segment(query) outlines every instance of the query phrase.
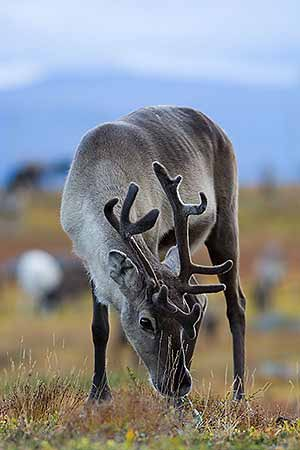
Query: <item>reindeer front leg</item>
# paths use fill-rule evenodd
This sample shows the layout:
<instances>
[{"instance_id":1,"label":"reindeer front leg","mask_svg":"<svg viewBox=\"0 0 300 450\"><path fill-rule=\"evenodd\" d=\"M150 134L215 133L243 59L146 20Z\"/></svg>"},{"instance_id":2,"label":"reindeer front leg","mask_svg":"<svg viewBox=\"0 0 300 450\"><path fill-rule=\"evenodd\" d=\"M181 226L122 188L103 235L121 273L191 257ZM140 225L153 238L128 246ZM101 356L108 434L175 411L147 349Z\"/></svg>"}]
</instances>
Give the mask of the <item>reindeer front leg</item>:
<instances>
[{"instance_id":1,"label":"reindeer front leg","mask_svg":"<svg viewBox=\"0 0 300 450\"><path fill-rule=\"evenodd\" d=\"M106 372L106 351L109 334L108 307L99 303L95 294L95 289L92 281L93 312L92 333L94 348L94 373L92 385L89 397L89 401L102 401L111 399L111 392L108 384Z\"/></svg>"}]
</instances>

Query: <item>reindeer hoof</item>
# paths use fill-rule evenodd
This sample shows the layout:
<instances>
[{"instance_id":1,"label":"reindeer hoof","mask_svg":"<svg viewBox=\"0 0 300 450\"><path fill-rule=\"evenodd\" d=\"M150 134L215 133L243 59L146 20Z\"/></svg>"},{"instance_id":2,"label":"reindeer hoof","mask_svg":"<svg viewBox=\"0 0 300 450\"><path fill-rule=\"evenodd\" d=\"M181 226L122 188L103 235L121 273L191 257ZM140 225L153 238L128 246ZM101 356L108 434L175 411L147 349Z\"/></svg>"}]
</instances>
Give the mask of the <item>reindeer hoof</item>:
<instances>
[{"instance_id":1,"label":"reindeer hoof","mask_svg":"<svg viewBox=\"0 0 300 450\"><path fill-rule=\"evenodd\" d=\"M112 395L110 389L107 387L104 388L100 390L96 390L92 388L86 403L89 405L97 405L103 403L101 402L111 401L112 399Z\"/></svg>"}]
</instances>

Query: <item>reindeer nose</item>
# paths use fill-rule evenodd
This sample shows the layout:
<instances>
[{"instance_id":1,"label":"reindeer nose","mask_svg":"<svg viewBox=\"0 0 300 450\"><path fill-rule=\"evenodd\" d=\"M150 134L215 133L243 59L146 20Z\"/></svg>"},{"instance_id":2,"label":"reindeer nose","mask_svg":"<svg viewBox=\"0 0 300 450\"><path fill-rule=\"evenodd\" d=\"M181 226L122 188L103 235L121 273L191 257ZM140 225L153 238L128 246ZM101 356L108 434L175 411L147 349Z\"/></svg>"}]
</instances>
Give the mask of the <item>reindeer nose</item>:
<instances>
[{"instance_id":1,"label":"reindeer nose","mask_svg":"<svg viewBox=\"0 0 300 450\"><path fill-rule=\"evenodd\" d=\"M184 376L183 377L180 383L178 392L180 397L184 397L185 396L190 392L192 384L192 380L190 374L188 370L185 370Z\"/></svg>"}]
</instances>

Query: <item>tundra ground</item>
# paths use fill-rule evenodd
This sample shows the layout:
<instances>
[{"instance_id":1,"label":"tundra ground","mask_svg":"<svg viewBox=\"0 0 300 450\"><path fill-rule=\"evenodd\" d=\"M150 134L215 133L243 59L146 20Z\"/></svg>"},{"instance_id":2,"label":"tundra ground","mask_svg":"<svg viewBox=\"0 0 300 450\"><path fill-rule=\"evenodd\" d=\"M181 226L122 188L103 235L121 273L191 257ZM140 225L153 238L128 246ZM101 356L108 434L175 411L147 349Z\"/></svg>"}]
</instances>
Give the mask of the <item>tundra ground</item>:
<instances>
[{"instance_id":1,"label":"tundra ground","mask_svg":"<svg viewBox=\"0 0 300 450\"><path fill-rule=\"evenodd\" d=\"M240 198L241 258L242 280L248 298L247 361L247 393L245 401L238 403L231 401L231 339L225 315L225 304L222 295L210 296L209 308L220 319L215 336L211 337L201 329L192 367L193 387L191 398L194 406L200 413L197 430L190 406L180 415L148 385L145 372L129 348L120 345L118 320L114 313L111 317L112 329L108 355L109 374L114 397L113 402L99 406L89 406L85 403L92 372L92 348L90 332L91 300L88 291L75 301L71 297L63 307L50 315L35 315L13 282L2 282L0 296L0 449L68 449L86 450L134 448L149 449L282 449L298 449L300 445L300 407L299 362L300 332L287 327L270 330L256 330L258 317L253 304L254 261L267 241L276 241L283 249L287 271L275 294L273 309L291 320L300 320L300 187L290 187L261 192L257 188L242 190ZM70 244L59 228L58 196L39 194L29 202L25 212L12 228L6 218L1 222L0 247L0 261L15 256L22 250L34 247L59 252L70 251ZM205 251L200 251L197 259L202 262L207 262Z\"/></svg>"}]
</instances>

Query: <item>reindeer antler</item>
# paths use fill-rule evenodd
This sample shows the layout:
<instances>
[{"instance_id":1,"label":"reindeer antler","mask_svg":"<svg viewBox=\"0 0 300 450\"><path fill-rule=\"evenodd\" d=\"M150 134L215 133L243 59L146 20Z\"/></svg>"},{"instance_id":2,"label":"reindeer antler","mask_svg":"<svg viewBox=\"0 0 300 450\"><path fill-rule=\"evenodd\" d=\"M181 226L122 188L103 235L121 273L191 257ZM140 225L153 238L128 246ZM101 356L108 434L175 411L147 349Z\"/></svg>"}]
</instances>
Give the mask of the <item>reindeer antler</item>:
<instances>
[{"instance_id":1,"label":"reindeer antler","mask_svg":"<svg viewBox=\"0 0 300 450\"><path fill-rule=\"evenodd\" d=\"M137 258L140 268L148 280L148 284L153 295L154 304L163 310L172 313L173 317L182 325L190 339L194 339L196 335L195 326L203 314L205 307L201 309L200 305L193 300L189 302L189 312L185 312L177 306L168 301L168 287L164 284L159 283L156 275L148 259L134 238L134 236L150 230L156 223L159 213L159 209L153 209L142 218L133 223L130 220L130 212L137 195L139 188L135 183L130 183L127 194L121 209L120 219L114 214L114 208L118 202L119 198L114 198L107 202L104 208L105 216L112 226L128 244ZM180 262L180 273L175 283L178 290L182 295L189 294L194 295L221 291L225 289L225 284L197 285L190 285L190 279L193 274L219 274L227 272L232 266L232 261L229 260L220 265L207 267L193 264L190 258L188 231L188 219L190 215L198 215L205 212L207 205L207 200L204 193L199 194L201 202L199 205L185 204L181 200L178 189L183 177L170 178L164 166L157 162L153 162L153 169L160 183L170 202L173 212L175 233Z\"/></svg>"},{"instance_id":2,"label":"reindeer antler","mask_svg":"<svg viewBox=\"0 0 300 450\"><path fill-rule=\"evenodd\" d=\"M190 339L194 339L196 336L196 331L195 327L198 322L202 320L202 317L206 308L207 302L206 297L201 309L200 304L195 302L189 312L185 312L180 308L176 306L172 303L168 301L168 288L166 285L162 285L158 293L153 295L153 299L156 305L168 312L172 313L174 319L181 324L185 331L187 335Z\"/></svg>"},{"instance_id":3,"label":"reindeer antler","mask_svg":"<svg viewBox=\"0 0 300 450\"><path fill-rule=\"evenodd\" d=\"M135 183L130 183L126 197L122 206L120 220L116 216L113 209L120 199L114 198L107 202L104 208L104 215L113 227L128 244L137 257L140 264L140 267L146 277L149 277L154 280L155 284L158 285L158 281L156 275L147 258L137 243L133 236L147 231L152 228L155 224L159 214L159 209L153 209L143 217L134 223L131 222L129 217L132 206L136 198L139 188Z\"/></svg>"},{"instance_id":4,"label":"reindeer antler","mask_svg":"<svg viewBox=\"0 0 300 450\"><path fill-rule=\"evenodd\" d=\"M178 278L178 289L183 293L198 295L198 294L218 292L222 291L226 288L224 284L192 285L188 282L193 274L221 274L230 270L233 264L231 260L229 260L220 265L214 266L203 266L193 264L190 257L188 229L188 219L190 215L199 215L204 213L207 207L207 200L205 194L202 192L199 193L201 203L197 205L183 203L180 197L179 190L179 186L182 180L180 175L174 178L171 178L164 166L156 161L153 164L154 171L171 205L173 212L175 235L178 249L180 264L180 272Z\"/></svg>"}]
</instances>

